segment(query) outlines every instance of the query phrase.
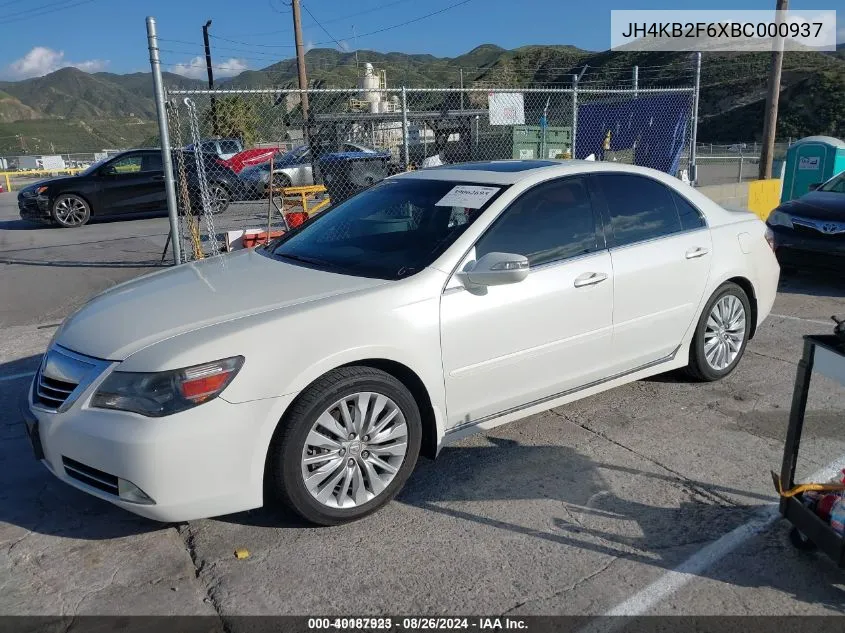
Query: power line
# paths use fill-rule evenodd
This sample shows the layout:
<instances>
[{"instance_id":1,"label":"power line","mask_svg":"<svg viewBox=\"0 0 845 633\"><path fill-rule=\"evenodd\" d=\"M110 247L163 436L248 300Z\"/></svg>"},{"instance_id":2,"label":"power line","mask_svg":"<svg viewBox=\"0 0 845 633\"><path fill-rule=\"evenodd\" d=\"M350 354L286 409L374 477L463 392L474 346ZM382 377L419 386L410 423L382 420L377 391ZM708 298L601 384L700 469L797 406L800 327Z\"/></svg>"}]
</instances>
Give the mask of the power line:
<instances>
[{"instance_id":1,"label":"power line","mask_svg":"<svg viewBox=\"0 0 845 633\"><path fill-rule=\"evenodd\" d=\"M343 47L338 40L331 35L327 30L316 18L311 12L306 5L302 4L302 7L314 21L326 34L330 38L335 42L340 50L343 51Z\"/></svg>"},{"instance_id":2,"label":"power line","mask_svg":"<svg viewBox=\"0 0 845 633\"><path fill-rule=\"evenodd\" d=\"M95 1L96 0L81 0L72 4L66 4L69 0L61 0L18 12L4 15L0 21L0 25L4 25L10 23L24 20L35 17L52 13ZM6 18L16 18L11 20ZM58 5L66 5L64 6L56 6Z\"/></svg>"},{"instance_id":3,"label":"power line","mask_svg":"<svg viewBox=\"0 0 845 633\"><path fill-rule=\"evenodd\" d=\"M410 2L415 0L394 0L393 2L389 2L370 9L323 21L323 24L329 24L338 22L362 15L384 10L385 9L396 5ZM292 29L284 29L267 32L257 33L254 32L239 34L227 34L231 37L260 37L288 33L292 33Z\"/></svg>"},{"instance_id":4,"label":"power line","mask_svg":"<svg viewBox=\"0 0 845 633\"><path fill-rule=\"evenodd\" d=\"M463 5L467 4L474 0L462 0L439 10L403 22L362 34L357 35L357 37L364 37L392 30L438 15ZM295 45L272 44L254 44L210 34L213 38L237 44L248 46L257 46L263 48L295 48ZM318 46L333 43L330 41L316 42L314 46Z\"/></svg>"}]
</instances>

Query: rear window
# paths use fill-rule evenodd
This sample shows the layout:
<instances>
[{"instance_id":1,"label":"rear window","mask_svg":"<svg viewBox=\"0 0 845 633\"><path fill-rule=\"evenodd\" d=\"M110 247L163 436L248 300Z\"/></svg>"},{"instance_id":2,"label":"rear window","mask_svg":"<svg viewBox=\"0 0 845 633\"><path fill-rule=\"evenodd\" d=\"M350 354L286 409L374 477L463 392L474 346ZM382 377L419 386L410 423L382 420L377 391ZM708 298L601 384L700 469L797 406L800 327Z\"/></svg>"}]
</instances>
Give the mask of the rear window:
<instances>
[{"instance_id":1,"label":"rear window","mask_svg":"<svg viewBox=\"0 0 845 633\"><path fill-rule=\"evenodd\" d=\"M232 140L224 140L219 142L221 153L226 154L235 154L241 152L241 146L239 142Z\"/></svg>"}]
</instances>

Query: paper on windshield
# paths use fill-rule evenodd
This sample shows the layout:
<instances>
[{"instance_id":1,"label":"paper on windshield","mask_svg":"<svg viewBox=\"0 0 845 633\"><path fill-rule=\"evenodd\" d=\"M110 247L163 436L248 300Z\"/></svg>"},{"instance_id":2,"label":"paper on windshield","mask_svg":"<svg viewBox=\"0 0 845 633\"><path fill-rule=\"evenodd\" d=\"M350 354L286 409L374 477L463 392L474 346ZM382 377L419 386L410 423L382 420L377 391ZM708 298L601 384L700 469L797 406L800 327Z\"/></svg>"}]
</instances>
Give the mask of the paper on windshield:
<instances>
[{"instance_id":1,"label":"paper on windshield","mask_svg":"<svg viewBox=\"0 0 845 633\"><path fill-rule=\"evenodd\" d=\"M470 185L458 185L451 190L440 200L436 204L436 206L441 206L462 207L470 209L480 209L487 201L491 197L501 189L498 187L490 187Z\"/></svg>"}]
</instances>

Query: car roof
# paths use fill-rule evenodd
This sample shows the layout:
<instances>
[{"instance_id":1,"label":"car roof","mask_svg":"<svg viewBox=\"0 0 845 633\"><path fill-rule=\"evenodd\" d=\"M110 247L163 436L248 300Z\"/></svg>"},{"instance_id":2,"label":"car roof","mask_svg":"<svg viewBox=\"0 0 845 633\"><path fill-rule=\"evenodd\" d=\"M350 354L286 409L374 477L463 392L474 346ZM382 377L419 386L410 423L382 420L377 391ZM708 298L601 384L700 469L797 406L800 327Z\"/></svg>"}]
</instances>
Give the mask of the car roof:
<instances>
[{"instance_id":1,"label":"car roof","mask_svg":"<svg viewBox=\"0 0 845 633\"><path fill-rule=\"evenodd\" d=\"M525 181L540 181L551 178L582 173L609 171L641 174L662 180L668 179L677 180L673 177L653 169L621 163L567 159L559 160L500 160L443 165L399 174L393 178L419 178L510 185Z\"/></svg>"},{"instance_id":2,"label":"car roof","mask_svg":"<svg viewBox=\"0 0 845 633\"><path fill-rule=\"evenodd\" d=\"M662 182L678 192L705 214L710 227L756 218L754 214L744 210L728 210L722 207L694 188L672 175L650 168L616 162L592 161L568 159L564 160L515 160L493 161L447 165L401 173L388 179L424 179L495 185L518 185L520 190L524 190L536 184L555 178L591 173L612 172L626 174L638 174ZM512 165L503 169L502 165Z\"/></svg>"}]
</instances>

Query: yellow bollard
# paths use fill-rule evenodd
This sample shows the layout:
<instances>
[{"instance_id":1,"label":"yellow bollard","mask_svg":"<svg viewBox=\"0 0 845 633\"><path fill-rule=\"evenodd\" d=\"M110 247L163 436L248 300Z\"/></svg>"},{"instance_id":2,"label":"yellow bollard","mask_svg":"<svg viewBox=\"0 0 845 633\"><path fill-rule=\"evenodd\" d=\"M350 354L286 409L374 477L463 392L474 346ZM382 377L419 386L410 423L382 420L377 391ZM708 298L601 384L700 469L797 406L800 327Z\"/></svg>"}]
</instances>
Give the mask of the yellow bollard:
<instances>
[{"instance_id":1,"label":"yellow bollard","mask_svg":"<svg viewBox=\"0 0 845 633\"><path fill-rule=\"evenodd\" d=\"M8 173L4 173L6 183L6 187L5 188L7 192L11 192L11 183L10 178Z\"/></svg>"}]
</instances>

